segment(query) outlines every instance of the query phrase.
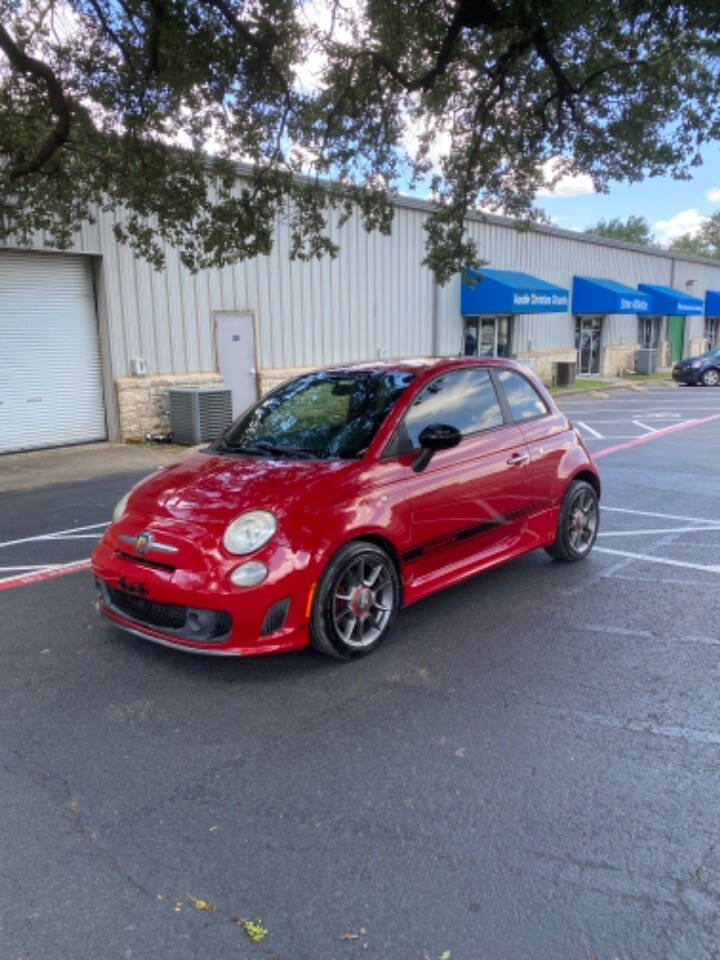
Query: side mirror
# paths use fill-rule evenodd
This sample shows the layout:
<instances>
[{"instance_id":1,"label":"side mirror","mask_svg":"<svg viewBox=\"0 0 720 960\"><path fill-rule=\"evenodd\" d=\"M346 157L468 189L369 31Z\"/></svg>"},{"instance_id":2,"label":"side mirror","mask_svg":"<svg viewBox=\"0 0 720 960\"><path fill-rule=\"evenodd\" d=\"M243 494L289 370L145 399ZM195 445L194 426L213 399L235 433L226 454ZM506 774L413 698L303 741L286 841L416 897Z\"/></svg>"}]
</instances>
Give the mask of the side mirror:
<instances>
[{"instance_id":1,"label":"side mirror","mask_svg":"<svg viewBox=\"0 0 720 960\"><path fill-rule=\"evenodd\" d=\"M430 424L423 429L418 438L422 450L412 464L413 472L421 472L427 467L435 452L456 447L462 439L462 433L454 426L442 424Z\"/></svg>"}]
</instances>

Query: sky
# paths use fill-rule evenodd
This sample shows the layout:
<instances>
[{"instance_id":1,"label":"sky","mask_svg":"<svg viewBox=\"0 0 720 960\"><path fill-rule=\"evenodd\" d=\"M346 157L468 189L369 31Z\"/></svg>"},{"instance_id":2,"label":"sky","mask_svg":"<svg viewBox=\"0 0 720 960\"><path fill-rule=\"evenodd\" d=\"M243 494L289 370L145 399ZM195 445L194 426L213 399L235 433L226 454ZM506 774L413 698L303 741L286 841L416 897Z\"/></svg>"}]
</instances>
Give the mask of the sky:
<instances>
[{"instance_id":1,"label":"sky","mask_svg":"<svg viewBox=\"0 0 720 960\"><path fill-rule=\"evenodd\" d=\"M720 208L720 142L712 142L703 151L704 165L695 170L690 181L678 181L670 177L649 179L635 184L612 183L608 194L596 194L588 177L579 176L561 181L555 196L543 195L538 197L537 204L545 210L555 225L563 229L582 230L596 223L601 219L626 218L631 215L644 216L653 227L657 241L664 245L683 233L696 233L702 223L702 219Z\"/></svg>"}]
</instances>

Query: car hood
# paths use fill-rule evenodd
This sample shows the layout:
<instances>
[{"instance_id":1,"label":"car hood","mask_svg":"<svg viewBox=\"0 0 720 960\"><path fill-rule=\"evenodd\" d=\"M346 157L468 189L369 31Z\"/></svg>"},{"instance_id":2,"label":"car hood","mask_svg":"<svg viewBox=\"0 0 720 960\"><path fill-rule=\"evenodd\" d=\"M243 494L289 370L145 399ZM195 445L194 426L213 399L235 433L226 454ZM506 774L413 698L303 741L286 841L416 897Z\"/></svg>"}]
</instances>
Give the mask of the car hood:
<instances>
[{"instance_id":1,"label":"car hood","mask_svg":"<svg viewBox=\"0 0 720 960\"><path fill-rule=\"evenodd\" d=\"M337 497L339 480L358 467L356 461L273 460L260 457L209 454L198 452L188 456L179 463L159 471L142 481L133 491L128 504L128 512L136 512L146 517L169 517L203 523L227 523L247 510L266 509L280 517L289 512L301 499L307 503Z\"/></svg>"},{"instance_id":2,"label":"car hood","mask_svg":"<svg viewBox=\"0 0 720 960\"><path fill-rule=\"evenodd\" d=\"M684 359L675 364L675 368L686 368L691 366L698 361L702 361L704 363L711 363L716 357L715 352L709 352L698 356Z\"/></svg>"}]
</instances>

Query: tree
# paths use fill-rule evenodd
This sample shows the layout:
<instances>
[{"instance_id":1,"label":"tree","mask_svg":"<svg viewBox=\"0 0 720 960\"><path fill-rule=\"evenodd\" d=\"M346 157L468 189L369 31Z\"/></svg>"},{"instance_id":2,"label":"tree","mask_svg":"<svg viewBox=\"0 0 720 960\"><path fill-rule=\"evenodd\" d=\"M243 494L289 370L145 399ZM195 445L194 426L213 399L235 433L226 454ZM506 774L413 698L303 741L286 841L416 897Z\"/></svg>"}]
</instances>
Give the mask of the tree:
<instances>
[{"instance_id":1,"label":"tree","mask_svg":"<svg viewBox=\"0 0 720 960\"><path fill-rule=\"evenodd\" d=\"M81 220L91 217L96 204L113 212L117 237L160 266L165 242L175 244L187 266L221 265L269 251L277 217L290 221L292 257L313 257L337 251L327 232L329 217L346 218L357 204L367 229L391 230L393 192L425 179L438 206L427 220L427 262L442 283L464 266L480 264L482 254L466 234L465 217L470 210L494 210L528 221L539 215L532 203L546 171L589 174L601 192L614 180L634 181L657 174L690 175L703 142L720 137L720 10L715 0L535 0L253 0L0 0L0 240L27 243L38 228L57 246L66 246ZM248 163L243 179L236 181L238 159Z\"/></svg>"},{"instance_id":2,"label":"tree","mask_svg":"<svg viewBox=\"0 0 720 960\"><path fill-rule=\"evenodd\" d=\"M704 220L700 228L696 234L685 234L678 237L672 242L669 248L673 251L707 258L720 259L720 209Z\"/></svg>"},{"instance_id":3,"label":"tree","mask_svg":"<svg viewBox=\"0 0 720 960\"><path fill-rule=\"evenodd\" d=\"M607 221L603 219L593 226L586 229L585 234L597 235L621 241L648 246L653 246L652 229L645 217L630 215L625 222L620 218L613 218Z\"/></svg>"},{"instance_id":4,"label":"tree","mask_svg":"<svg viewBox=\"0 0 720 960\"><path fill-rule=\"evenodd\" d=\"M704 250L704 255L716 259L720 259L720 210L717 210L705 220L700 230L698 235Z\"/></svg>"},{"instance_id":5,"label":"tree","mask_svg":"<svg viewBox=\"0 0 720 960\"><path fill-rule=\"evenodd\" d=\"M669 248L672 252L701 257L710 256L703 242L697 234L686 233L677 237L670 243Z\"/></svg>"}]
</instances>

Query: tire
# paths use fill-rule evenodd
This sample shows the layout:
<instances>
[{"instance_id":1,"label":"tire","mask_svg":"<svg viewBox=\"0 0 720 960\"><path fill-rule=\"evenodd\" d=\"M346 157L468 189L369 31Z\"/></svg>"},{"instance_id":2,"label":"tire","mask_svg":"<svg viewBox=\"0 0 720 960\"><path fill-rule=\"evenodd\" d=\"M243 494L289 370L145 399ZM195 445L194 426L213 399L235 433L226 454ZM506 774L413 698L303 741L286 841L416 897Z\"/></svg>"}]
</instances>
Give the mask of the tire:
<instances>
[{"instance_id":1,"label":"tire","mask_svg":"<svg viewBox=\"0 0 720 960\"><path fill-rule=\"evenodd\" d=\"M383 549L366 541L354 541L342 547L330 561L319 582L316 592L311 620L311 644L319 652L341 659L354 659L369 653L379 645L389 630L400 604L400 583L394 562Z\"/></svg>"},{"instance_id":2,"label":"tire","mask_svg":"<svg viewBox=\"0 0 720 960\"><path fill-rule=\"evenodd\" d=\"M591 551L596 539L599 525L599 500L594 487L586 481L576 480L569 487L564 496L560 509L555 541L552 546L546 548L546 552L555 559L567 562L574 562L585 559Z\"/></svg>"},{"instance_id":3,"label":"tire","mask_svg":"<svg viewBox=\"0 0 720 960\"><path fill-rule=\"evenodd\" d=\"M720 371L716 368L709 368L702 372L701 379L703 386L717 386L720 382Z\"/></svg>"}]
</instances>

